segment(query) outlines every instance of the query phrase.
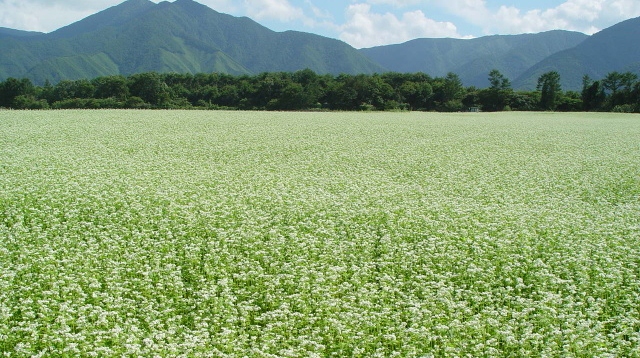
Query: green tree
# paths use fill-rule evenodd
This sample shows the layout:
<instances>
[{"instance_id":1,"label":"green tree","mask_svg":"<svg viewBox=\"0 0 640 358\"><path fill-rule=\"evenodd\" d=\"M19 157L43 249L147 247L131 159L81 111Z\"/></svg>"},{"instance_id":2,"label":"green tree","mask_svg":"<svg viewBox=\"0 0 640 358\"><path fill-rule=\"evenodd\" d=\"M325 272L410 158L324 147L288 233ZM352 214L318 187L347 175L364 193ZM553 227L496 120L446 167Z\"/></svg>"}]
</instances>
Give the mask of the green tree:
<instances>
[{"instance_id":1,"label":"green tree","mask_svg":"<svg viewBox=\"0 0 640 358\"><path fill-rule=\"evenodd\" d=\"M631 103L633 104L634 108L634 112L639 113L640 113L640 82L636 82L633 89L631 93Z\"/></svg>"},{"instance_id":2,"label":"green tree","mask_svg":"<svg viewBox=\"0 0 640 358\"><path fill-rule=\"evenodd\" d=\"M302 85L298 83L289 83L281 92L279 97L271 99L267 105L267 109L278 110L296 110L307 109L309 105Z\"/></svg>"},{"instance_id":3,"label":"green tree","mask_svg":"<svg viewBox=\"0 0 640 358\"><path fill-rule=\"evenodd\" d=\"M540 92L536 91L528 91L526 92L522 91L514 92L510 100L510 106L512 110L523 111L533 111L537 109L539 105L540 99Z\"/></svg>"},{"instance_id":4,"label":"green tree","mask_svg":"<svg viewBox=\"0 0 640 358\"><path fill-rule=\"evenodd\" d=\"M608 100L608 108L612 109L617 106L631 104L631 93L634 85L638 77L636 74L629 72L622 73L615 71L607 74L607 75L602 81L602 85L610 94Z\"/></svg>"},{"instance_id":5,"label":"green tree","mask_svg":"<svg viewBox=\"0 0 640 358\"><path fill-rule=\"evenodd\" d=\"M69 99L82 99L93 98L95 91L95 87L90 81L86 80L67 80L59 82L54 88L53 91L53 102L62 101Z\"/></svg>"},{"instance_id":6,"label":"green tree","mask_svg":"<svg viewBox=\"0 0 640 358\"><path fill-rule=\"evenodd\" d=\"M616 71L607 74L607 76L602 80L602 84L605 90L609 90L611 94L615 96L619 90L623 85L623 74Z\"/></svg>"},{"instance_id":7,"label":"green tree","mask_svg":"<svg viewBox=\"0 0 640 358\"><path fill-rule=\"evenodd\" d=\"M490 89L497 91L503 90L507 90L511 88L511 84L510 80L503 75L499 70L493 69L489 74Z\"/></svg>"},{"instance_id":8,"label":"green tree","mask_svg":"<svg viewBox=\"0 0 640 358\"><path fill-rule=\"evenodd\" d=\"M582 109L586 111L596 111L601 109L606 99L606 95L600 81L592 81L588 75L583 76L583 86L581 96L583 107Z\"/></svg>"},{"instance_id":9,"label":"green tree","mask_svg":"<svg viewBox=\"0 0 640 358\"><path fill-rule=\"evenodd\" d=\"M512 92L510 80L505 77L498 69L494 69L489 74L490 87L479 92L479 100L484 111L503 111L509 104Z\"/></svg>"},{"instance_id":10,"label":"green tree","mask_svg":"<svg viewBox=\"0 0 640 358\"><path fill-rule=\"evenodd\" d=\"M158 73L152 72L136 74L129 77L129 91L132 96L138 97L150 104L157 107L163 107L169 104L170 97L169 88Z\"/></svg>"},{"instance_id":11,"label":"green tree","mask_svg":"<svg viewBox=\"0 0 640 358\"><path fill-rule=\"evenodd\" d=\"M463 108L462 99L465 94L465 90L458 75L450 71L444 78L438 78L434 79L432 87L433 87L433 98L437 110L448 112L457 111L461 110Z\"/></svg>"},{"instance_id":12,"label":"green tree","mask_svg":"<svg viewBox=\"0 0 640 358\"><path fill-rule=\"evenodd\" d=\"M318 75L313 71L309 69L298 71L293 74L292 78L294 82L300 84L303 88L302 105L304 109L311 108L316 108L320 106L319 102L325 92L325 87L322 82L324 78Z\"/></svg>"},{"instance_id":13,"label":"green tree","mask_svg":"<svg viewBox=\"0 0 640 358\"><path fill-rule=\"evenodd\" d=\"M99 98L103 99L110 98L114 98L120 100L126 100L129 96L129 90L127 80L124 76L117 75L115 76L108 76L95 78L92 82L95 88L95 98Z\"/></svg>"},{"instance_id":14,"label":"green tree","mask_svg":"<svg viewBox=\"0 0 640 358\"><path fill-rule=\"evenodd\" d=\"M47 79L44 84L37 93L37 98L46 100L49 104L53 103L54 91L54 86L50 83L51 82Z\"/></svg>"},{"instance_id":15,"label":"green tree","mask_svg":"<svg viewBox=\"0 0 640 358\"><path fill-rule=\"evenodd\" d=\"M7 108L14 107L14 100L19 96L30 96L34 94L35 88L30 80L25 78L21 79L9 78L0 84L0 107L5 107Z\"/></svg>"},{"instance_id":16,"label":"green tree","mask_svg":"<svg viewBox=\"0 0 640 358\"><path fill-rule=\"evenodd\" d=\"M221 106L228 107L238 108L239 102L241 99L239 94L238 87L234 84L227 84L222 87L218 93L214 103Z\"/></svg>"},{"instance_id":17,"label":"green tree","mask_svg":"<svg viewBox=\"0 0 640 358\"><path fill-rule=\"evenodd\" d=\"M352 84L354 75L342 74L335 78L328 86L325 98L328 108L335 110L353 110L357 108L359 104L358 101L358 94L355 88Z\"/></svg>"},{"instance_id":18,"label":"green tree","mask_svg":"<svg viewBox=\"0 0 640 358\"><path fill-rule=\"evenodd\" d=\"M540 76L538 80L537 89L541 93L540 102L540 108L544 110L555 110L558 104L560 97L562 93L560 82L560 76L558 72L554 71L550 71Z\"/></svg>"},{"instance_id":19,"label":"green tree","mask_svg":"<svg viewBox=\"0 0 640 358\"><path fill-rule=\"evenodd\" d=\"M20 95L14 98L13 105L14 109L28 109L32 110L39 109L48 109L50 104L44 99L38 99L34 97L36 96L30 95Z\"/></svg>"},{"instance_id":20,"label":"green tree","mask_svg":"<svg viewBox=\"0 0 640 358\"><path fill-rule=\"evenodd\" d=\"M410 109L414 110L427 109L429 99L433 96L433 89L428 82L419 82L407 81L402 83L400 87L400 94L403 101L409 105Z\"/></svg>"}]
</instances>

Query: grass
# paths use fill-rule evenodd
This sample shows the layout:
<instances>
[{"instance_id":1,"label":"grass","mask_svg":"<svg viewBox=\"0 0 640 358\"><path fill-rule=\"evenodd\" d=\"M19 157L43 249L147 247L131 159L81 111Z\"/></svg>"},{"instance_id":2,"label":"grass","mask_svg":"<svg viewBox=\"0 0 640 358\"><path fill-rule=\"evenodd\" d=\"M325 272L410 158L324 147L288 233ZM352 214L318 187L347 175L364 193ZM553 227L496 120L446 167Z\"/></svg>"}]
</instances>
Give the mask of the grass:
<instances>
[{"instance_id":1,"label":"grass","mask_svg":"<svg viewBox=\"0 0 640 358\"><path fill-rule=\"evenodd\" d=\"M288 113L148 111L0 111L0 351L7 356L173 356L250 357L301 356L409 357L450 356L639 357L640 346L640 119L634 115L526 113L474 114L387 113Z\"/></svg>"}]
</instances>

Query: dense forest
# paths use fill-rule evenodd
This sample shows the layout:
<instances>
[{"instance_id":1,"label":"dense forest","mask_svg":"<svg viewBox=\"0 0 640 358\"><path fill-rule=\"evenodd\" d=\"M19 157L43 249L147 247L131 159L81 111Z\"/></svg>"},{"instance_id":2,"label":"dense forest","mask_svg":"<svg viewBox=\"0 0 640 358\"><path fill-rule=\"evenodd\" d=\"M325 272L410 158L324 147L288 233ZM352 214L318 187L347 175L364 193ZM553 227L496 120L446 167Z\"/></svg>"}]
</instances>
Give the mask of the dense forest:
<instances>
[{"instance_id":1,"label":"dense forest","mask_svg":"<svg viewBox=\"0 0 640 358\"><path fill-rule=\"evenodd\" d=\"M9 78L0 83L0 108L25 109L95 109L103 108L182 109L293 110L406 110L451 112L472 110L493 111L513 110L518 111L591 111L640 112L640 81L635 73L610 72L605 78L597 80L584 76L582 91L563 91L560 85L560 75L555 71L546 73L539 77L536 91L514 91L509 80L496 69L487 74L491 86L487 88L464 87L458 75L450 73L443 77L432 77L423 73L390 73L367 75L320 75L310 70L291 72L263 73L255 76L214 73L187 74L150 72L123 76L108 76L87 80L62 81L53 85L49 82L37 87L28 79Z\"/></svg>"}]
</instances>

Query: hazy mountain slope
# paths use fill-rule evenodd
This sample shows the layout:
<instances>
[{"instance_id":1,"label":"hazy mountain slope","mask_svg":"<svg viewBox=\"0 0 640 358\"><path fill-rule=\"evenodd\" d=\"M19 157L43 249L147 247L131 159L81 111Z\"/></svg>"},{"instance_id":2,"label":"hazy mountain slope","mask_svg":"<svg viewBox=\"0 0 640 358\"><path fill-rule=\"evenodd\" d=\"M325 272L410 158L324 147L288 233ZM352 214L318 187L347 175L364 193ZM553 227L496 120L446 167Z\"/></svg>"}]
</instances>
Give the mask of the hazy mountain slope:
<instances>
[{"instance_id":1,"label":"hazy mountain slope","mask_svg":"<svg viewBox=\"0 0 640 358\"><path fill-rule=\"evenodd\" d=\"M490 36L473 39L417 39L401 44L357 50L341 41L307 33L293 31L275 32L248 18L222 14L192 0L155 3L149 0L129 0L48 34L0 28L0 81L10 77L27 77L39 85L48 80L54 83L66 79L94 78L98 76L156 71L185 73L218 72L233 74L254 74L262 72L293 71L308 68L318 73L340 73L423 72L433 76L443 76L450 71L458 74L466 86L488 87L488 73L495 68L511 79L515 89L534 89L539 76L548 71L559 71L564 89L580 89L583 75L587 74L597 80L612 71L631 71L640 73L640 47L636 46L635 39L640 38L640 18L628 20L604 30L590 37L581 33L565 31L552 31L536 34Z\"/></svg>"},{"instance_id":2,"label":"hazy mountain slope","mask_svg":"<svg viewBox=\"0 0 640 358\"><path fill-rule=\"evenodd\" d=\"M221 72L233 74L248 74L269 71L293 71L309 68L319 73L364 73L383 72L384 69L344 42L315 35L293 31L277 33L247 18L239 18L217 12L192 0L180 0L155 4L148 0L130 0L48 34L24 38L13 36L0 37L0 80L9 77L26 77L41 85L46 79L55 82L65 79L91 78L104 75L127 74L152 71L165 72Z\"/></svg>"},{"instance_id":3,"label":"hazy mountain slope","mask_svg":"<svg viewBox=\"0 0 640 358\"><path fill-rule=\"evenodd\" d=\"M528 89L535 88L539 76L548 71L558 71L561 77L561 83L564 89L580 90L582 83L582 78L586 74L595 79L600 79L606 76L611 71L631 71L640 73L640 46L637 45L637 41L640 37L640 17L622 22L597 33L575 47L555 54L534 65L514 81L514 87Z\"/></svg>"},{"instance_id":4,"label":"hazy mountain slope","mask_svg":"<svg viewBox=\"0 0 640 358\"><path fill-rule=\"evenodd\" d=\"M49 37L72 37L99 30L108 27L118 26L127 22L143 16L145 12L150 10L156 6L151 0L129 0L122 3L90 16L82 20L59 29L51 33Z\"/></svg>"},{"instance_id":5,"label":"hazy mountain slope","mask_svg":"<svg viewBox=\"0 0 640 358\"><path fill-rule=\"evenodd\" d=\"M8 28L0 27L0 38L5 37L28 37L42 35L44 34L40 32L27 31L17 30Z\"/></svg>"},{"instance_id":6,"label":"hazy mountain slope","mask_svg":"<svg viewBox=\"0 0 640 358\"><path fill-rule=\"evenodd\" d=\"M531 66L552 54L565 49L573 47L585 40L588 36L581 33L565 31L551 31L537 34L509 35L500 35L469 39L417 39L402 44L377 47L359 50L364 54L388 69L399 72L423 72L433 76L443 76L450 71L459 75L465 85L472 85L480 87L488 86L488 73L493 69L499 69L507 78L514 79L519 76Z\"/></svg>"}]
</instances>

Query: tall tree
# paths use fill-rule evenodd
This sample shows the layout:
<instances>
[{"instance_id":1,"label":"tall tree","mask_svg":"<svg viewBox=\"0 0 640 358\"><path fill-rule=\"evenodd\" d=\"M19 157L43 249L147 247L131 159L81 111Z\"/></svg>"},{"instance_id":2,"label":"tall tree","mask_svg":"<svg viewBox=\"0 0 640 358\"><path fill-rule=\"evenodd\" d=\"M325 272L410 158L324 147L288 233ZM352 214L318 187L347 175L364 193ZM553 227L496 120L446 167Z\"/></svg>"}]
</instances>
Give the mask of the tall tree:
<instances>
[{"instance_id":1,"label":"tall tree","mask_svg":"<svg viewBox=\"0 0 640 358\"><path fill-rule=\"evenodd\" d=\"M539 77L537 86L537 90L541 92L540 103L540 108L544 110L555 110L557 106L559 100L562 93L560 82L560 76L558 72L554 71L551 71L544 74Z\"/></svg>"},{"instance_id":2,"label":"tall tree","mask_svg":"<svg viewBox=\"0 0 640 358\"><path fill-rule=\"evenodd\" d=\"M632 88L638 77L637 75L631 72L620 73L620 72L615 71L607 74L607 75L602 81L602 85L610 94L608 104L609 109L611 109L618 105L629 104Z\"/></svg>"},{"instance_id":3,"label":"tall tree","mask_svg":"<svg viewBox=\"0 0 640 358\"><path fill-rule=\"evenodd\" d=\"M602 84L605 89L611 92L611 94L615 96L620 88L623 86L623 75L616 71L607 74L607 76L602 80Z\"/></svg>"},{"instance_id":4,"label":"tall tree","mask_svg":"<svg viewBox=\"0 0 640 358\"><path fill-rule=\"evenodd\" d=\"M583 110L588 111L596 111L601 109L605 101L606 97L605 93L600 81L592 81L588 75L583 76L583 86L582 90L581 97L583 104Z\"/></svg>"},{"instance_id":5,"label":"tall tree","mask_svg":"<svg viewBox=\"0 0 640 358\"><path fill-rule=\"evenodd\" d=\"M121 100L125 100L129 95L129 89L127 84L127 80L125 77L118 75L114 76L108 76L95 78L92 82L95 87L95 94L94 94L96 98L115 98Z\"/></svg>"},{"instance_id":6,"label":"tall tree","mask_svg":"<svg viewBox=\"0 0 640 358\"><path fill-rule=\"evenodd\" d=\"M488 89L481 90L479 94L479 99L484 111L501 111L508 105L512 93L510 80L503 75L499 70L495 69L489 73L489 81L491 85Z\"/></svg>"},{"instance_id":7,"label":"tall tree","mask_svg":"<svg viewBox=\"0 0 640 358\"><path fill-rule=\"evenodd\" d=\"M489 80L491 85L489 89L496 90L506 90L511 88L511 84L509 79L504 76L499 70L493 69L489 74Z\"/></svg>"},{"instance_id":8,"label":"tall tree","mask_svg":"<svg viewBox=\"0 0 640 358\"><path fill-rule=\"evenodd\" d=\"M86 80L65 80L60 82L54 87L53 94L53 101L61 101L71 99L86 99L94 97L95 87L90 81Z\"/></svg>"},{"instance_id":9,"label":"tall tree","mask_svg":"<svg viewBox=\"0 0 640 358\"><path fill-rule=\"evenodd\" d=\"M433 89L433 99L436 105L436 109L447 112L451 112L460 110L464 107L461 101L465 94L465 89L458 75L450 71L444 78L438 78L434 79L432 87Z\"/></svg>"},{"instance_id":10,"label":"tall tree","mask_svg":"<svg viewBox=\"0 0 640 358\"><path fill-rule=\"evenodd\" d=\"M34 95L35 88L30 80L26 78L20 79L13 78L9 78L0 84L0 107L13 107L14 101L16 97L21 96Z\"/></svg>"},{"instance_id":11,"label":"tall tree","mask_svg":"<svg viewBox=\"0 0 640 358\"><path fill-rule=\"evenodd\" d=\"M640 82L636 82L630 96L631 100L631 102L634 106L634 110L636 113L640 113Z\"/></svg>"},{"instance_id":12,"label":"tall tree","mask_svg":"<svg viewBox=\"0 0 640 358\"><path fill-rule=\"evenodd\" d=\"M136 74L129 77L129 90L132 96L138 97L150 104L156 106L163 106L167 104L170 98L169 89L167 85L159 74L154 72L149 72L147 73Z\"/></svg>"},{"instance_id":13,"label":"tall tree","mask_svg":"<svg viewBox=\"0 0 640 358\"><path fill-rule=\"evenodd\" d=\"M403 101L409 105L410 109L426 109L428 104L429 100L433 94L433 90L431 85L427 81L420 82L406 81L400 85L399 91Z\"/></svg>"}]
</instances>

